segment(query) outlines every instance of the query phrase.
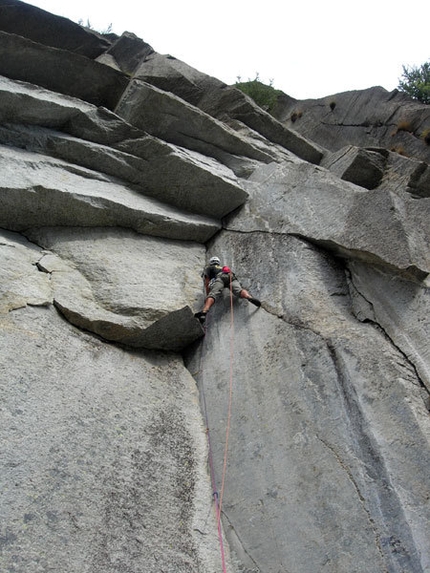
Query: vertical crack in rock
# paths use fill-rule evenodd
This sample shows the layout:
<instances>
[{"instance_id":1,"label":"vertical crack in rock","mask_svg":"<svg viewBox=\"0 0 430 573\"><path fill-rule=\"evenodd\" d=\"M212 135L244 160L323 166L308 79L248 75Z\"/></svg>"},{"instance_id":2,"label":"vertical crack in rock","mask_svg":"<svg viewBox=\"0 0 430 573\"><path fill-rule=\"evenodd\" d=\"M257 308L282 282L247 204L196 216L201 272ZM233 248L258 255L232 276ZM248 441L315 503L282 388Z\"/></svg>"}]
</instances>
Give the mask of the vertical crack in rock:
<instances>
[{"instance_id":1,"label":"vertical crack in rock","mask_svg":"<svg viewBox=\"0 0 430 573\"><path fill-rule=\"evenodd\" d=\"M352 477L351 471L347 471L345 462L330 448L341 466L347 473L369 518L375 537L375 544L383 555L387 573L402 573L406 571L421 571L420 559L416 551L410 527L405 517L403 507L393 486L383 458L380 454L378 446L374 438L366 428L367 424L364 414L360 407L360 402L355 389L348 381L342 364L342 360L333 344L328 341L327 345L337 372L337 378L347 412L349 421L356 437L356 456L363 463L362 472L357 472L357 477L361 477L363 483L360 488L357 480ZM325 445L329 447L328 443L320 439Z\"/></svg>"},{"instance_id":2,"label":"vertical crack in rock","mask_svg":"<svg viewBox=\"0 0 430 573\"><path fill-rule=\"evenodd\" d=\"M356 492L363 509L367 515L369 523L374 534L375 544L381 556L382 561L384 561L384 557L379 533L372 515L367 506L365 497L362 494L353 473L346 463L343 460L339 454L332 445L331 445L324 439L319 436L317 437L332 454L335 458L339 465L348 477ZM388 569L384 568L384 573L389 573Z\"/></svg>"},{"instance_id":3,"label":"vertical crack in rock","mask_svg":"<svg viewBox=\"0 0 430 573\"><path fill-rule=\"evenodd\" d=\"M247 549L241 540L239 535L231 521L227 513L223 510L223 519L226 523L224 525L225 534L229 542L230 547L230 551L234 551L237 559L239 559L241 564L240 569L241 573L259 573L262 571L251 554L251 549ZM286 569L282 570L288 573Z\"/></svg>"},{"instance_id":4,"label":"vertical crack in rock","mask_svg":"<svg viewBox=\"0 0 430 573\"><path fill-rule=\"evenodd\" d=\"M395 342L384 327L377 321L376 312L373 310L374 306L372 301L361 292L356 284L355 284L351 273L347 269L348 280L357 293L366 303L372 310L373 319L368 317L362 319L355 311L354 314L359 321L365 323L373 324L374 326L385 338L402 356L406 362L414 372L417 382L421 389L423 400L428 411L430 411L430 391L420 376L418 369L412 360L401 347L397 344Z\"/></svg>"}]
</instances>

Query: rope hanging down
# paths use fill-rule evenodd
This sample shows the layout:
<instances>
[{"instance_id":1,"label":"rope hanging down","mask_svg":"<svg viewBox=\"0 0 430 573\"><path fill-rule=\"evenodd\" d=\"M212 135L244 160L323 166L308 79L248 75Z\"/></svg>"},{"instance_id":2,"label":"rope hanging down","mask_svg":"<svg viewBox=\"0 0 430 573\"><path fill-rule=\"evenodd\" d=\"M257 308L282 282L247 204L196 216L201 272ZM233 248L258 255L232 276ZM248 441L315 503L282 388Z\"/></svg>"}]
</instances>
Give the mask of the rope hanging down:
<instances>
[{"instance_id":1,"label":"rope hanging down","mask_svg":"<svg viewBox=\"0 0 430 573\"><path fill-rule=\"evenodd\" d=\"M220 518L221 512L220 508L218 491L217 490L213 456L210 433L209 417L204 387L203 376L201 376L202 380L201 388L202 392L203 404L206 428L210 473L213 496L215 505L218 535L221 556L222 568L223 573L227 573L225 557L225 553L222 532ZM207 323L204 324L205 335L206 337ZM202 369L200 366L200 374L202 374Z\"/></svg>"},{"instance_id":2,"label":"rope hanging down","mask_svg":"<svg viewBox=\"0 0 430 573\"><path fill-rule=\"evenodd\" d=\"M212 488L216 510L217 526L220 548L223 573L227 573L225 555L224 544L221 525L221 517L222 505L224 493L228 454L228 447L231 423L232 403L233 375L234 337L234 319L233 302L232 277L230 274L230 355L229 378L229 387L228 410L224 452L221 488L219 495L217 490L210 433L209 419L206 398L204 388L204 383L202 383L202 395L208 445L209 464ZM207 322L205 325L205 337L207 329Z\"/></svg>"},{"instance_id":3,"label":"rope hanging down","mask_svg":"<svg viewBox=\"0 0 430 573\"><path fill-rule=\"evenodd\" d=\"M232 280L232 276L230 272L230 353L229 376L229 389L228 410L226 430L225 441L223 466L222 479L221 483L219 519L220 519L224 492L226 471L227 467L228 450L230 431L231 423L232 401L233 377L233 368L234 346L234 318L233 301Z\"/></svg>"}]
</instances>

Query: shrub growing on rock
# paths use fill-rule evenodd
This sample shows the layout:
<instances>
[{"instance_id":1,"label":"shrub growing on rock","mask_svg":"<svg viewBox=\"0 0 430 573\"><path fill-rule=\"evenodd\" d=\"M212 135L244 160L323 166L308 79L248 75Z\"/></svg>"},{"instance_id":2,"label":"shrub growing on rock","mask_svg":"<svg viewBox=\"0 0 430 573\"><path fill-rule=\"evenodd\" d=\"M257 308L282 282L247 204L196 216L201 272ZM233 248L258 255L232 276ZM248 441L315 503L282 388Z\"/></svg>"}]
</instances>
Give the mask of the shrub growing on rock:
<instances>
[{"instance_id":1,"label":"shrub growing on rock","mask_svg":"<svg viewBox=\"0 0 430 573\"><path fill-rule=\"evenodd\" d=\"M266 111L270 113L273 109L278 97L282 92L273 87L273 80L270 80L269 85L265 84L260 81L258 73L254 80L249 80L246 82L241 82L239 77L234 86L253 99L256 104Z\"/></svg>"}]
</instances>

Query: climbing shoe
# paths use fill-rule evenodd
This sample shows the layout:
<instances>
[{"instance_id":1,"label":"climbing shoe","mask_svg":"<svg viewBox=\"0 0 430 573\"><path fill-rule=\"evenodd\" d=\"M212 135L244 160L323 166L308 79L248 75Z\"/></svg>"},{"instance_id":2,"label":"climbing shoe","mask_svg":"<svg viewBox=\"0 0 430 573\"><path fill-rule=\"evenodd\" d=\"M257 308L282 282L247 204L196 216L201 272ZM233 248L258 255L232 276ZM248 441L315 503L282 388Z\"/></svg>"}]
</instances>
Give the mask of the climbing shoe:
<instances>
[{"instance_id":1,"label":"climbing shoe","mask_svg":"<svg viewBox=\"0 0 430 573\"><path fill-rule=\"evenodd\" d=\"M206 312L201 311L194 314L195 319L196 317L200 322L202 324L204 324L206 319Z\"/></svg>"},{"instance_id":2,"label":"climbing shoe","mask_svg":"<svg viewBox=\"0 0 430 573\"><path fill-rule=\"evenodd\" d=\"M249 298L248 301L258 307L262 306L261 305L260 299L259 301L258 299L251 297L253 298Z\"/></svg>"}]
</instances>

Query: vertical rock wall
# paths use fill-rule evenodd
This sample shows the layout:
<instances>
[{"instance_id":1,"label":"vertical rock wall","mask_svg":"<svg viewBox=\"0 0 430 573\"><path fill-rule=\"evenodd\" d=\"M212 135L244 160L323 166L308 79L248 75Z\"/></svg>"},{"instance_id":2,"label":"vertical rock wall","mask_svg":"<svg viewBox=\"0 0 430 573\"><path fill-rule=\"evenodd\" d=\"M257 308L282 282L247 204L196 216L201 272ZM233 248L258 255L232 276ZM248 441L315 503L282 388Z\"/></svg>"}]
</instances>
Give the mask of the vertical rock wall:
<instances>
[{"instance_id":1,"label":"vertical rock wall","mask_svg":"<svg viewBox=\"0 0 430 573\"><path fill-rule=\"evenodd\" d=\"M104 36L16 0L0 0L0 315L1 470L1 571L117 572L274 573L430 573L429 392L429 161L416 136L406 158L387 146L391 104L377 97L371 110L342 96L333 110L348 119L354 108L358 125L376 125L371 141L343 136L341 148L333 146L330 133L303 115L302 129L282 114L275 120L241 93L169 56L162 56L131 33ZM233 268L246 288L263 301L261 309L225 295L209 313L205 332L193 315L203 304L201 271L209 256L216 255ZM413 112L419 130L429 123L428 107L395 100L396 115ZM222 531L218 527L213 500L222 496Z\"/></svg>"},{"instance_id":2,"label":"vertical rock wall","mask_svg":"<svg viewBox=\"0 0 430 573\"><path fill-rule=\"evenodd\" d=\"M223 464L230 390L233 398L224 506L227 533L236 554L246 564L245 571L367 571L370 562L374 571L425 571L428 563L427 527L428 519L428 412L425 401L428 394L413 364L375 321L359 322L354 313L348 269L302 239L275 236L258 232L241 234L233 232L223 234L212 247L210 252L229 253L234 266L242 271L248 287L265 302L259 311L242 300L233 303L234 327L230 321L230 301L227 294L208 319L208 331L201 351L204 368L197 381L206 399L215 444L215 457L219 481Z\"/></svg>"}]
</instances>

